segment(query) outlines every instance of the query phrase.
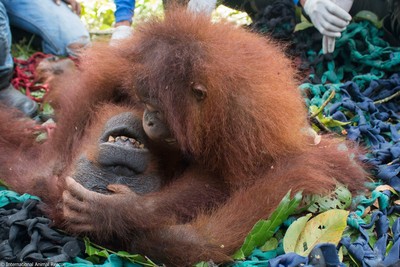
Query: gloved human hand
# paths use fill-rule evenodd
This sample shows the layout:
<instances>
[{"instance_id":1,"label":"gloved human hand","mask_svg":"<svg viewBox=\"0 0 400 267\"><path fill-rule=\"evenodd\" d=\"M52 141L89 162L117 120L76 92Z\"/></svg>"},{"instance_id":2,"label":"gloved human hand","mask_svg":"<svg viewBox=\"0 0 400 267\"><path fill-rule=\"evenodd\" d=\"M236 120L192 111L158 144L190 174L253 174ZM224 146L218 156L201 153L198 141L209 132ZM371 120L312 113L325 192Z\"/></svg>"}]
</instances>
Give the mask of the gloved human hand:
<instances>
[{"instance_id":1,"label":"gloved human hand","mask_svg":"<svg viewBox=\"0 0 400 267\"><path fill-rule=\"evenodd\" d=\"M323 37L322 44L323 53L325 54L327 53L331 53L334 51L335 47L335 38L324 35ZM347 12L350 11L351 8L354 0L331 0L344 10Z\"/></svg>"},{"instance_id":2,"label":"gloved human hand","mask_svg":"<svg viewBox=\"0 0 400 267\"><path fill-rule=\"evenodd\" d=\"M350 22L351 18L347 11L342 8L337 4L332 1L328 0L306 0L304 6L304 10L320 33L326 36L333 37L340 37L342 32Z\"/></svg>"},{"instance_id":3,"label":"gloved human hand","mask_svg":"<svg viewBox=\"0 0 400 267\"><path fill-rule=\"evenodd\" d=\"M133 31L131 26L121 25L122 26L115 27L111 37L110 44L112 45L116 43L120 40L128 38L133 35Z\"/></svg>"},{"instance_id":4,"label":"gloved human hand","mask_svg":"<svg viewBox=\"0 0 400 267\"><path fill-rule=\"evenodd\" d=\"M200 12L204 13L208 15L211 15L216 6L216 0L190 0L188 4L188 10L189 10L195 13L200 13Z\"/></svg>"}]
</instances>

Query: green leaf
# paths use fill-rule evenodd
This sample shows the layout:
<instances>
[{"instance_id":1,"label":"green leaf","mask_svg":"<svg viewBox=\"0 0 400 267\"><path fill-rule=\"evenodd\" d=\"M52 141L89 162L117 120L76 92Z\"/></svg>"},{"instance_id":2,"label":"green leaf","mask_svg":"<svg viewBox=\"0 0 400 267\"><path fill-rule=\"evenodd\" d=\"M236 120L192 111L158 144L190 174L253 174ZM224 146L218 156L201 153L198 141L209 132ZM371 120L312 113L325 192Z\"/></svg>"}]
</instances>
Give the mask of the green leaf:
<instances>
[{"instance_id":1,"label":"green leaf","mask_svg":"<svg viewBox=\"0 0 400 267\"><path fill-rule=\"evenodd\" d=\"M374 24L377 28L381 28L382 26L382 21L379 20L378 16L374 13L370 11L366 10L363 10L359 12L353 17L354 22L355 21L365 20L369 21Z\"/></svg>"},{"instance_id":2,"label":"green leaf","mask_svg":"<svg viewBox=\"0 0 400 267\"><path fill-rule=\"evenodd\" d=\"M206 262L200 262L196 264L195 263L194 267L209 267L209 264Z\"/></svg>"},{"instance_id":3,"label":"green leaf","mask_svg":"<svg viewBox=\"0 0 400 267\"><path fill-rule=\"evenodd\" d=\"M109 253L106 248L99 248L92 244L88 238L84 238L85 248L85 253L88 254L89 257L96 256L104 258L108 258L110 254Z\"/></svg>"},{"instance_id":4,"label":"green leaf","mask_svg":"<svg viewBox=\"0 0 400 267\"><path fill-rule=\"evenodd\" d=\"M295 251L295 248L301 233L302 233L305 227L307 222L308 222L312 215L313 214L308 214L304 216L299 218L291 224L287 231L283 240L283 246L284 250L286 253Z\"/></svg>"},{"instance_id":5,"label":"green leaf","mask_svg":"<svg viewBox=\"0 0 400 267\"><path fill-rule=\"evenodd\" d=\"M48 136L46 132L41 132L43 133L39 133L39 136L38 134L35 140L37 143L41 143L45 142L48 138Z\"/></svg>"},{"instance_id":6,"label":"green leaf","mask_svg":"<svg viewBox=\"0 0 400 267\"><path fill-rule=\"evenodd\" d=\"M1 178L0 180L0 187L6 188L10 188L9 187Z\"/></svg>"},{"instance_id":7,"label":"green leaf","mask_svg":"<svg viewBox=\"0 0 400 267\"><path fill-rule=\"evenodd\" d=\"M307 21L303 21L305 22L301 22L297 24L296 25L294 31L295 32L304 30L311 27L313 27L315 26L311 23Z\"/></svg>"},{"instance_id":8,"label":"green leaf","mask_svg":"<svg viewBox=\"0 0 400 267\"><path fill-rule=\"evenodd\" d=\"M294 32L304 30L311 27L315 27L314 26L310 21L308 21L306 17L301 14L300 19L301 22L295 25L295 27Z\"/></svg>"},{"instance_id":9,"label":"green leaf","mask_svg":"<svg viewBox=\"0 0 400 267\"><path fill-rule=\"evenodd\" d=\"M335 209L347 209L351 205L352 197L351 193L344 185L339 185L330 195L324 196L312 196L312 200L313 204L308 207L307 211L314 213L320 213L328 210Z\"/></svg>"},{"instance_id":10,"label":"green leaf","mask_svg":"<svg viewBox=\"0 0 400 267\"><path fill-rule=\"evenodd\" d=\"M314 105L310 105L312 106L309 106L309 113L312 114L316 113L319 109L318 106Z\"/></svg>"},{"instance_id":11,"label":"green leaf","mask_svg":"<svg viewBox=\"0 0 400 267\"><path fill-rule=\"evenodd\" d=\"M264 252L266 251L275 250L278 246L279 243L277 239L276 238L273 238L269 239L261 248L260 246L260 250Z\"/></svg>"},{"instance_id":12,"label":"green leaf","mask_svg":"<svg viewBox=\"0 0 400 267\"><path fill-rule=\"evenodd\" d=\"M86 249L85 251L88 256L86 259L87 260L97 264L101 263L101 258L107 258L112 254L114 254L123 259L129 261L133 263L137 263L143 265L143 266L156 267L158 266L148 258L138 254L131 254L125 251L121 251L115 252L112 251L95 244L92 243L88 238L84 238L85 247Z\"/></svg>"},{"instance_id":13,"label":"green leaf","mask_svg":"<svg viewBox=\"0 0 400 267\"><path fill-rule=\"evenodd\" d=\"M293 241L289 235L295 233L299 229L291 229L292 227L301 228L306 218L301 220L298 224L292 224L289 228L284 238L284 244L286 243L285 253L294 252L302 256L307 256L317 243L332 243L337 245L347 224L347 219L349 212L344 210L333 209L318 215L307 222L306 223L301 232ZM296 242L294 244L290 242Z\"/></svg>"},{"instance_id":14,"label":"green leaf","mask_svg":"<svg viewBox=\"0 0 400 267\"><path fill-rule=\"evenodd\" d=\"M322 117L324 118L319 118L321 122L322 123L329 128L340 127L350 124L350 122L343 122L336 120L335 120L330 117Z\"/></svg>"},{"instance_id":15,"label":"green leaf","mask_svg":"<svg viewBox=\"0 0 400 267\"><path fill-rule=\"evenodd\" d=\"M44 103L42 106L42 114L47 115L49 116L54 115L54 110L52 106L48 103Z\"/></svg>"},{"instance_id":16,"label":"green leaf","mask_svg":"<svg viewBox=\"0 0 400 267\"><path fill-rule=\"evenodd\" d=\"M233 258L236 259L243 259L250 255L253 250L257 247L259 247L266 243L273 235L278 228L296 209L299 205L302 198L301 192L297 193L291 200L290 197L290 190L281 201L277 208L271 215L268 220L261 220L257 222L245 240L244 243L240 249L234 253Z\"/></svg>"},{"instance_id":17,"label":"green leaf","mask_svg":"<svg viewBox=\"0 0 400 267\"><path fill-rule=\"evenodd\" d=\"M131 254L125 251L119 251L115 254L118 255L120 257L125 259L133 263L137 263L142 265L145 266L155 267L159 266L150 260L150 259L139 254Z\"/></svg>"}]
</instances>

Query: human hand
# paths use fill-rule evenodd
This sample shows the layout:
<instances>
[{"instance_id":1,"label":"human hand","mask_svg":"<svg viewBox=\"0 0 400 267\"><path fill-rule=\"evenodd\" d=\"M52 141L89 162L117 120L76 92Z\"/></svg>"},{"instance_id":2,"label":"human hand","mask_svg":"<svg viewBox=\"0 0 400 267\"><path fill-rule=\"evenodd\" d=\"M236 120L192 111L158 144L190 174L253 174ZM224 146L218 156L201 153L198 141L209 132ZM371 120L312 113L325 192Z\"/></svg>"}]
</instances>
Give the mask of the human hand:
<instances>
[{"instance_id":1,"label":"human hand","mask_svg":"<svg viewBox=\"0 0 400 267\"><path fill-rule=\"evenodd\" d=\"M189 10L195 13L198 13L202 12L208 15L211 15L216 6L216 0L190 0L188 4L188 10Z\"/></svg>"},{"instance_id":2,"label":"human hand","mask_svg":"<svg viewBox=\"0 0 400 267\"><path fill-rule=\"evenodd\" d=\"M329 0L307 0L304 5L304 10L320 33L326 36L333 37L340 37L342 31L344 31L346 27L349 23L351 19L351 17L346 10L334 2Z\"/></svg>"},{"instance_id":3,"label":"human hand","mask_svg":"<svg viewBox=\"0 0 400 267\"><path fill-rule=\"evenodd\" d=\"M324 54L333 52L335 48L335 38L324 35L323 37L322 44L322 49ZM351 9L353 2L353 0L331 0L344 10L347 12Z\"/></svg>"},{"instance_id":4,"label":"human hand","mask_svg":"<svg viewBox=\"0 0 400 267\"><path fill-rule=\"evenodd\" d=\"M71 10L79 16L81 15L81 7L79 3L75 0L52 0L58 5L60 5L62 1L66 3L66 4L70 6Z\"/></svg>"}]
</instances>

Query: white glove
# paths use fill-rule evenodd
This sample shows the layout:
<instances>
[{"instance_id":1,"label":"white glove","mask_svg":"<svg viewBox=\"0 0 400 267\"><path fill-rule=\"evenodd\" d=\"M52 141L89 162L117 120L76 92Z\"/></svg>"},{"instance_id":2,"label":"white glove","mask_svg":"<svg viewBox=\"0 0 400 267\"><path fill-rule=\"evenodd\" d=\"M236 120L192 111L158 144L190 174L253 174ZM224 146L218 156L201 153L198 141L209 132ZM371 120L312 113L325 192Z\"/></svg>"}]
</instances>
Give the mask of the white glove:
<instances>
[{"instance_id":1,"label":"white glove","mask_svg":"<svg viewBox=\"0 0 400 267\"><path fill-rule=\"evenodd\" d=\"M130 26L122 25L117 27L116 27L113 32L111 37L110 44L112 45L116 43L120 40L128 38L131 36L132 36L133 32L132 28Z\"/></svg>"},{"instance_id":2,"label":"white glove","mask_svg":"<svg viewBox=\"0 0 400 267\"><path fill-rule=\"evenodd\" d=\"M333 37L331 37L324 35L323 34L322 45L323 54L332 53L334 53L333 52L335 48L335 38Z\"/></svg>"},{"instance_id":3,"label":"white glove","mask_svg":"<svg viewBox=\"0 0 400 267\"><path fill-rule=\"evenodd\" d=\"M304 10L311 20L314 25L318 30L322 34L331 37L340 37L342 32L350 22L351 16L342 8L333 2L329 0L307 0L304 6Z\"/></svg>"},{"instance_id":4,"label":"white glove","mask_svg":"<svg viewBox=\"0 0 400 267\"><path fill-rule=\"evenodd\" d=\"M215 9L217 0L190 0L188 4L188 10L189 10L195 13L199 13L202 12L210 16L214 9Z\"/></svg>"},{"instance_id":5,"label":"white glove","mask_svg":"<svg viewBox=\"0 0 400 267\"><path fill-rule=\"evenodd\" d=\"M331 53L334 51L335 47L335 38L324 35L323 37L322 44L323 53L325 54L327 53ZM354 0L330 0L347 12L351 9Z\"/></svg>"}]
</instances>

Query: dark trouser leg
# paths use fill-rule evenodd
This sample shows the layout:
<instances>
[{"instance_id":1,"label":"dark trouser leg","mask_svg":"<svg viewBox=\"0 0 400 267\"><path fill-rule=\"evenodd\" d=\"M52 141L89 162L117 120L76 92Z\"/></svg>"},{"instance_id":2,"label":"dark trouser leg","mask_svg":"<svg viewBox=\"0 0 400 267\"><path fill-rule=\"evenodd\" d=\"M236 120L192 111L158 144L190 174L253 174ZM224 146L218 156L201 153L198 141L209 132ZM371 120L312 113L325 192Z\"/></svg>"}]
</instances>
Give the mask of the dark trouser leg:
<instances>
[{"instance_id":1,"label":"dark trouser leg","mask_svg":"<svg viewBox=\"0 0 400 267\"><path fill-rule=\"evenodd\" d=\"M13 60L11 54L11 35L9 22L7 14L4 6L0 1L0 89L6 88L9 84L12 76L13 70Z\"/></svg>"},{"instance_id":2,"label":"dark trouser leg","mask_svg":"<svg viewBox=\"0 0 400 267\"><path fill-rule=\"evenodd\" d=\"M23 113L28 116L32 116L36 113L37 109L37 103L27 97L13 87L10 83L12 77L13 71L13 59L11 55L11 35L9 22L6 10L3 4L0 1L0 104L13 108L19 109Z\"/></svg>"}]
</instances>

